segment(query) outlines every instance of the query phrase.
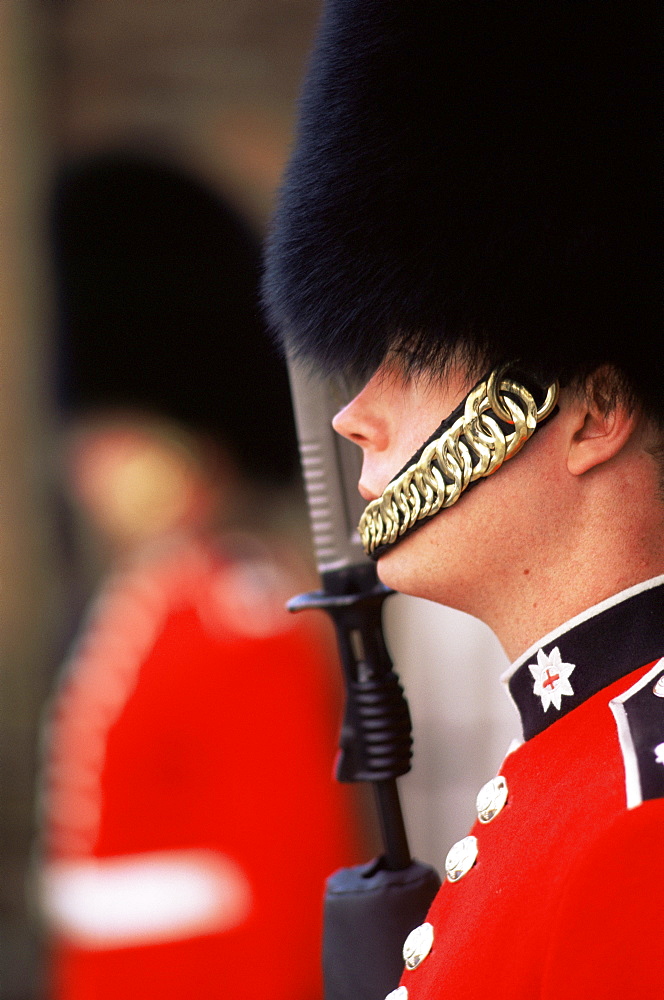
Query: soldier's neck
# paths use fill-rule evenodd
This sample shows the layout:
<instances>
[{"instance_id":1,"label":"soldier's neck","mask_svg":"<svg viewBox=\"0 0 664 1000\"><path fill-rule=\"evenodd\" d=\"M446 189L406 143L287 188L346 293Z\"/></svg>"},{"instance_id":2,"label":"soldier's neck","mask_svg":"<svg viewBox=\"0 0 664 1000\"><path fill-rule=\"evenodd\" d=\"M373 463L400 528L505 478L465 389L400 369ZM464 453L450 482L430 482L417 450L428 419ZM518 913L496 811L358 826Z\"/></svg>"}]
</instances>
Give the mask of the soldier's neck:
<instances>
[{"instance_id":1,"label":"soldier's neck","mask_svg":"<svg viewBox=\"0 0 664 1000\"><path fill-rule=\"evenodd\" d=\"M520 601L510 602L511 612L507 614L500 608L490 621L487 615L482 616L498 637L510 660L514 661L541 638L583 612L622 591L664 573L664 559L639 559L634 552L622 561L618 555L615 562L602 573L599 563L590 558L569 561L567 573L563 576L541 581L533 580L533 590Z\"/></svg>"}]
</instances>

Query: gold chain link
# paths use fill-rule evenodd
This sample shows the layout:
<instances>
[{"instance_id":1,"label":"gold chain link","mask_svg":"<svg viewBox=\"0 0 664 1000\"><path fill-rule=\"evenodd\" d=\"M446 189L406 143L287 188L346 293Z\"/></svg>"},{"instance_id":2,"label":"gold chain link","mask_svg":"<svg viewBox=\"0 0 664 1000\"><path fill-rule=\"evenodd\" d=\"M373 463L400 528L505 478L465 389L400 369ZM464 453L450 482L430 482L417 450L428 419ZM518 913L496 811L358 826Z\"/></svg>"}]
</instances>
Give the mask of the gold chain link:
<instances>
[{"instance_id":1,"label":"gold chain link","mask_svg":"<svg viewBox=\"0 0 664 1000\"><path fill-rule=\"evenodd\" d=\"M464 412L441 436L428 444L420 458L387 486L381 497L368 504L358 526L365 552L370 555L380 546L392 544L419 521L453 505L472 482L492 474L506 461L517 453L534 432L538 423L550 414L558 398L559 386L557 381L550 385L542 406L538 409L531 393L523 385L503 376L507 368L499 368L470 392L466 400ZM515 427L511 433L505 434L496 420L495 416Z\"/></svg>"}]
</instances>

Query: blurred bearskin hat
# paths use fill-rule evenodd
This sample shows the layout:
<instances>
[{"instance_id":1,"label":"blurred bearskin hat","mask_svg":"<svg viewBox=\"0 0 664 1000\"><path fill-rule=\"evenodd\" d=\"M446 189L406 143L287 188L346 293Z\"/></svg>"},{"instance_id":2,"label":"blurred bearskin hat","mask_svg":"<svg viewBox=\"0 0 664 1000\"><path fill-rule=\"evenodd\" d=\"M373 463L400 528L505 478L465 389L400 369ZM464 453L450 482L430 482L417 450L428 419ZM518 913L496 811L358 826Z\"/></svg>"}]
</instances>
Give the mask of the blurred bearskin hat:
<instances>
[{"instance_id":1,"label":"blurred bearskin hat","mask_svg":"<svg viewBox=\"0 0 664 1000\"><path fill-rule=\"evenodd\" d=\"M567 378L609 361L622 369L648 410L664 419L664 396L661 387L659 80L659 28L655 3L577 0L570 2L459 3L448 0L328 0L301 100L299 131L268 244L264 295L271 322L294 351L323 369L370 375L391 348L402 353L408 366L440 366L459 348L468 361L485 368L517 359L534 372Z\"/></svg>"},{"instance_id":2,"label":"blurred bearskin hat","mask_svg":"<svg viewBox=\"0 0 664 1000\"><path fill-rule=\"evenodd\" d=\"M154 413L216 438L230 450L246 475L274 482L285 481L296 469L296 444L285 368L264 328L259 301L260 243L243 219L221 197L172 165L123 151L89 158L63 170L56 184L52 217L55 273L59 321L60 396L65 412L79 413L111 408Z\"/></svg>"}]
</instances>

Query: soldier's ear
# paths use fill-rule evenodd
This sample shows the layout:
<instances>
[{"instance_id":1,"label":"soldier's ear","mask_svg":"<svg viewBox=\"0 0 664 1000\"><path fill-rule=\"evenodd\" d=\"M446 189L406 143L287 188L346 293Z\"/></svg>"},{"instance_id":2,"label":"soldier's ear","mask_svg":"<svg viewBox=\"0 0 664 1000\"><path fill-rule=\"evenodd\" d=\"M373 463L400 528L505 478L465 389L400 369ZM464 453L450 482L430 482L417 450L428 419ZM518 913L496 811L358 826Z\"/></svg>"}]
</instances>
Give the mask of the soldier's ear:
<instances>
[{"instance_id":1,"label":"soldier's ear","mask_svg":"<svg viewBox=\"0 0 664 1000\"><path fill-rule=\"evenodd\" d=\"M571 403L573 414L567 460L568 471L573 475L581 475L617 456L631 439L640 421L639 409L633 405L627 393L621 390L610 369L600 369L588 378L583 388L576 392Z\"/></svg>"}]
</instances>

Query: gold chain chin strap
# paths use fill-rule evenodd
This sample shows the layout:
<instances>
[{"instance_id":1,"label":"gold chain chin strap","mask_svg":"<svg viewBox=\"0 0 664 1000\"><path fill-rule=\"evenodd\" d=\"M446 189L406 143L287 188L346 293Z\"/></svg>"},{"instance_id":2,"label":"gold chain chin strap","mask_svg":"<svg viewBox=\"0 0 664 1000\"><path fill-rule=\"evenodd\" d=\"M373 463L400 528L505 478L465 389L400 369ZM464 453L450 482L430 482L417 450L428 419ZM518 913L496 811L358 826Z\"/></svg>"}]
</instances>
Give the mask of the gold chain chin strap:
<instances>
[{"instance_id":1,"label":"gold chain chin strap","mask_svg":"<svg viewBox=\"0 0 664 1000\"><path fill-rule=\"evenodd\" d=\"M558 399L559 385L557 381L548 386L546 397L539 411L531 393L521 384L504 376L507 366L494 370L486 380L478 384L468 395L463 414L436 439L427 445L420 458L387 486L381 497L369 503L363 514L358 527L365 552L370 555L381 546L394 543L419 521L453 505L472 482L492 474L506 461L515 455L534 432L538 423L550 414ZM496 420L488 411L513 426L514 431L505 435Z\"/></svg>"}]
</instances>

